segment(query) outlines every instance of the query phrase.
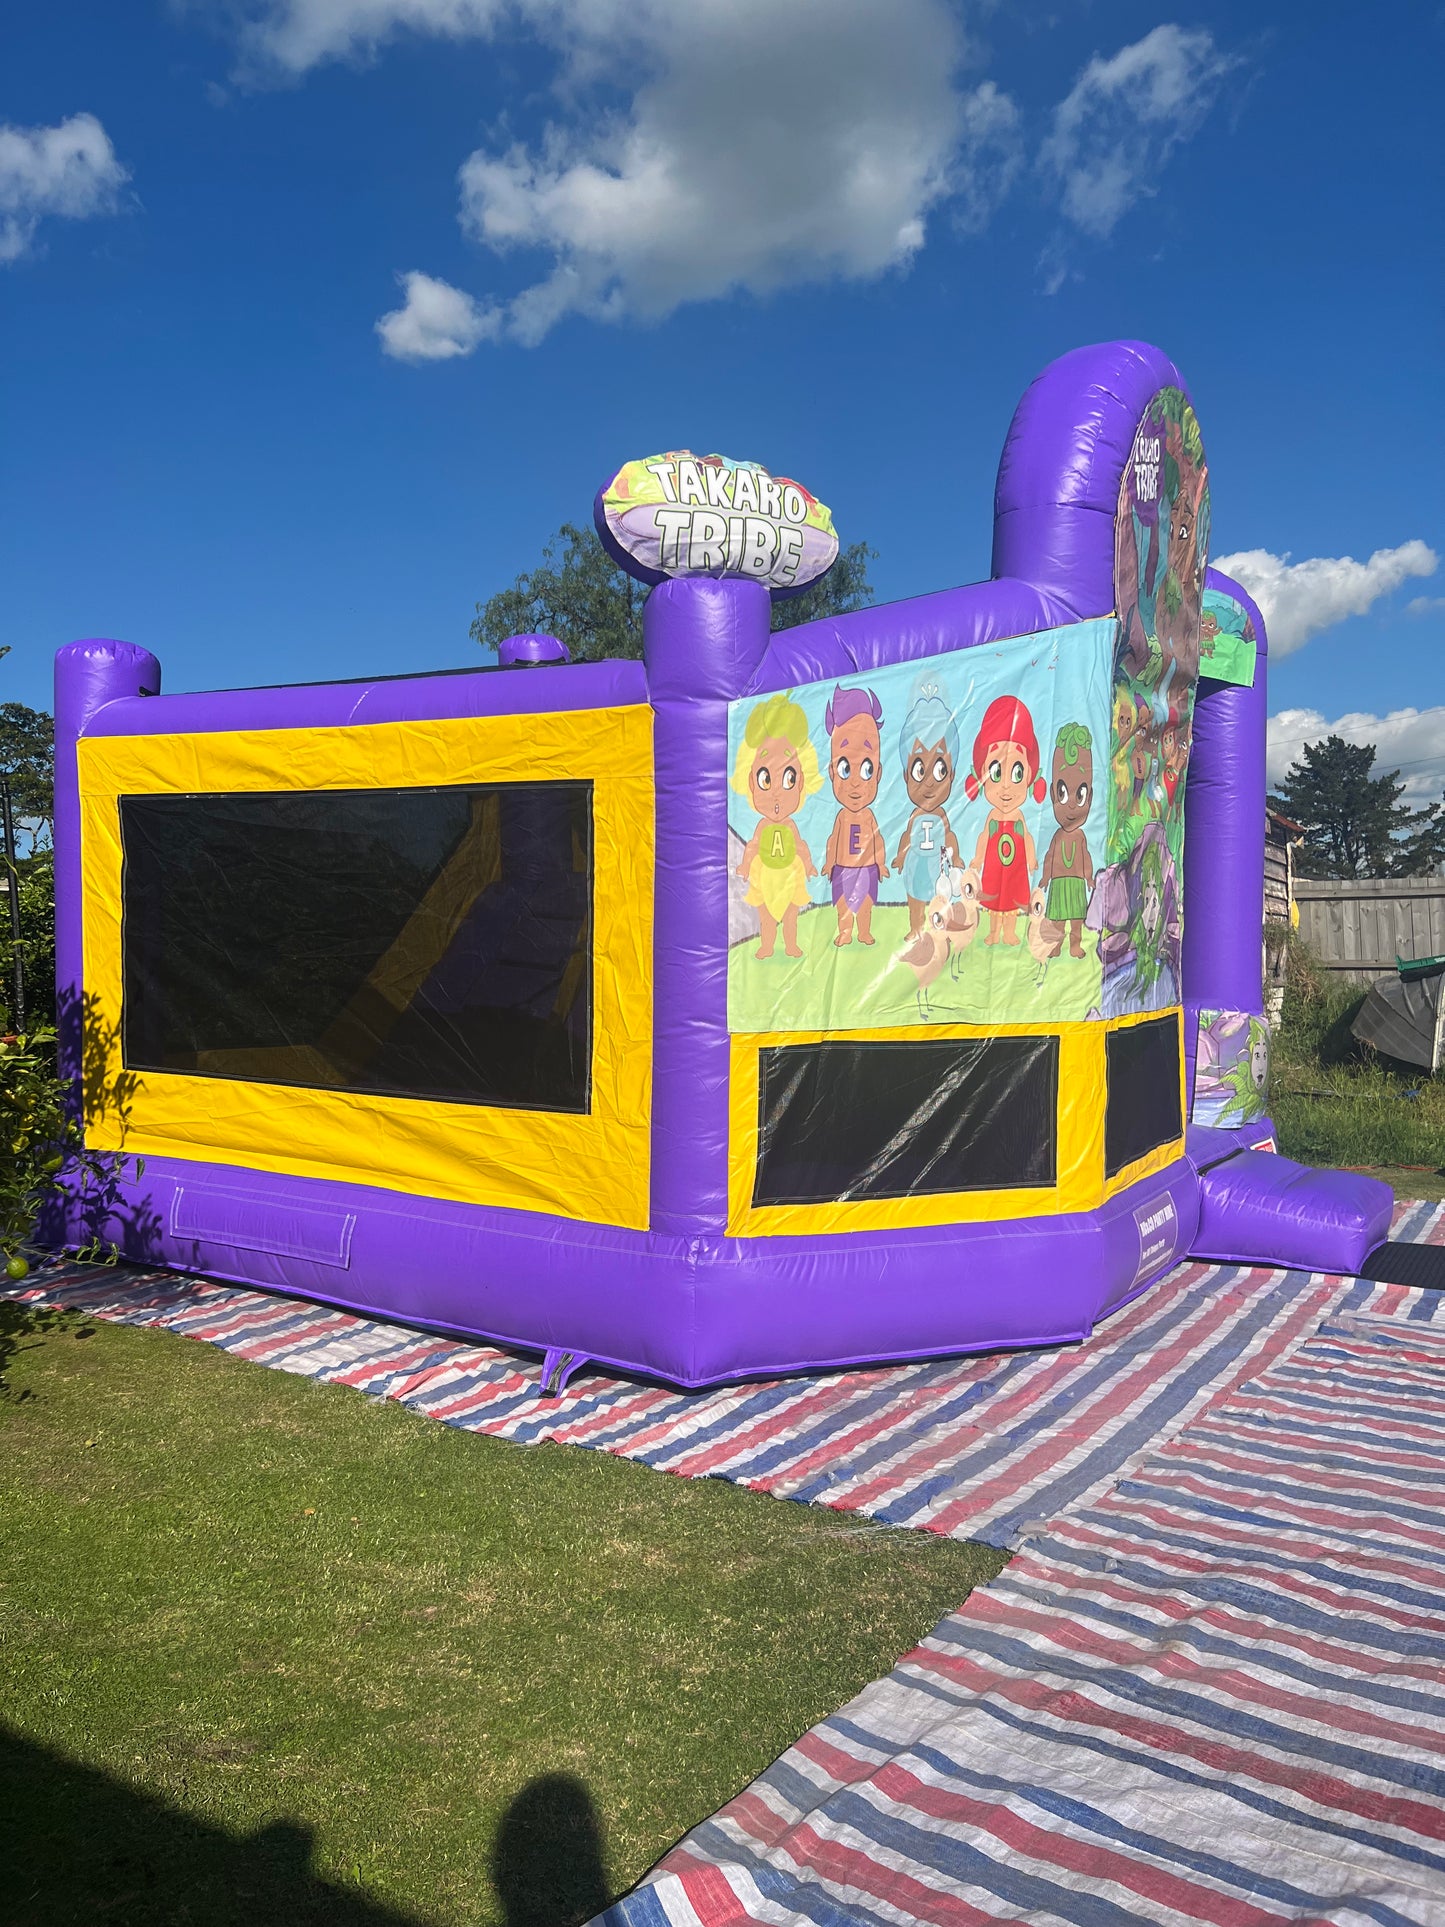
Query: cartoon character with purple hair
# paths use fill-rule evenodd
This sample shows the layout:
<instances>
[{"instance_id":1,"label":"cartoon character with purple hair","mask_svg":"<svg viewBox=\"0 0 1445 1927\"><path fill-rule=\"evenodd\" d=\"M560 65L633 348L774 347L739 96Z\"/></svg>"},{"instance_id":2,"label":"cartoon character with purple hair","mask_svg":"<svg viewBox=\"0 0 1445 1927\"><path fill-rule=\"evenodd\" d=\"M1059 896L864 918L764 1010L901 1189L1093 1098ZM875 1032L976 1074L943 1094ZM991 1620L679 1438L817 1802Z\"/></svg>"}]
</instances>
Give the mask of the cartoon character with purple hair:
<instances>
[{"instance_id":1,"label":"cartoon character with purple hair","mask_svg":"<svg viewBox=\"0 0 1445 1927\"><path fill-rule=\"evenodd\" d=\"M882 834L870 807L876 799L881 779L881 706L873 691L843 688L838 685L826 707L824 723L830 738L829 778L840 806L827 845L822 866L830 879L838 926L835 946L852 943L855 921L859 942L872 945L871 921L880 878L889 874Z\"/></svg>"}]
</instances>

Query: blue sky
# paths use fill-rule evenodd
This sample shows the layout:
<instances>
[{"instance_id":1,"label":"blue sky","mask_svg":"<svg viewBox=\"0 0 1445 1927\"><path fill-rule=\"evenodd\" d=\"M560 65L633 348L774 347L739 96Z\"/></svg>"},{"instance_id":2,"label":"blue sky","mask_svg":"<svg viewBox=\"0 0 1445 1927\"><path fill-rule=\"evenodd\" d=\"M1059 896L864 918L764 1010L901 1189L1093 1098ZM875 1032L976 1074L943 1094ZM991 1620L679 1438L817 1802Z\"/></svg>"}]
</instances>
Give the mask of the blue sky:
<instances>
[{"instance_id":1,"label":"blue sky","mask_svg":"<svg viewBox=\"0 0 1445 1927\"><path fill-rule=\"evenodd\" d=\"M562 519L586 520L594 487L624 459L668 446L716 447L797 475L832 505L842 540L869 539L881 598L986 576L994 468L1013 407L1034 372L1069 346L1126 334L1158 341L1187 375L1211 458L1216 556L1248 556L1276 637L1271 693L1279 752L1341 720L1435 796L1445 777L1445 507L1440 98L1445 8L1353 5L954 4L949 0L570 0L56 0L8 12L0 61L0 338L4 464L0 500L0 699L47 705L53 648L77 635L121 635L156 650L172 690L464 665L473 604L529 566Z\"/></svg>"}]
</instances>

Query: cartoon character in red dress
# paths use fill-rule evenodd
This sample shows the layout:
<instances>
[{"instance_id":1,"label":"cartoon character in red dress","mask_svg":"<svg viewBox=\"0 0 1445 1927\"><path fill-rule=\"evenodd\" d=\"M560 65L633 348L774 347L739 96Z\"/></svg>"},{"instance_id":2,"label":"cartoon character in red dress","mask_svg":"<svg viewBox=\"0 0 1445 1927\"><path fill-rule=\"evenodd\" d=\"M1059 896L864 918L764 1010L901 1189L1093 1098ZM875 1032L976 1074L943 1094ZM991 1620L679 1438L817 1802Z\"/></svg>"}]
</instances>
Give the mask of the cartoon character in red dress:
<instances>
[{"instance_id":1,"label":"cartoon character in red dress","mask_svg":"<svg viewBox=\"0 0 1445 1927\"><path fill-rule=\"evenodd\" d=\"M1030 875L1036 863L1035 845L1020 811L1030 792L1041 803L1048 790L1039 773L1040 759L1034 726L1027 706L1012 696L998 697L986 711L973 748L973 769L964 786L970 801L982 791L991 809L978 842L972 867L981 875L980 904L990 918L985 944L1019 944L1018 916L1030 906Z\"/></svg>"}]
</instances>

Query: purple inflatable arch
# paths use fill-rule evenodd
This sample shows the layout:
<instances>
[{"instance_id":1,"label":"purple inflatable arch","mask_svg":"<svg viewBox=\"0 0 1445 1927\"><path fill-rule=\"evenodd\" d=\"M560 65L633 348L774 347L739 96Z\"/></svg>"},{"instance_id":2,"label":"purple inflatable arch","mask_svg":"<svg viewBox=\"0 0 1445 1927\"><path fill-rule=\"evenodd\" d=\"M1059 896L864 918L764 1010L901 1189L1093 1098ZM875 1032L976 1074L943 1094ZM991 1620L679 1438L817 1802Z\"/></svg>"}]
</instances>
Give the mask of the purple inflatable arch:
<instances>
[{"instance_id":1,"label":"purple inflatable arch","mask_svg":"<svg viewBox=\"0 0 1445 1927\"><path fill-rule=\"evenodd\" d=\"M522 638L505 668L359 682L162 696L156 658L124 641L77 641L57 655L57 950L64 1064L85 1088L88 1142L121 1155L106 1199L73 1198L52 1242L73 1245L98 1228L130 1256L548 1354L551 1384L587 1359L681 1383L1076 1339L1186 1255L1349 1271L1388 1233L1390 1192L1363 1177L1306 1172L1273 1153L1261 993L1266 633L1244 590L1206 567L1210 503L1203 443L1182 377L1157 348L1121 341L1070 353L1044 371L1019 404L998 469L992 580L770 633L768 592L754 581L666 579L646 603L644 661L569 665L547 638Z\"/></svg>"}]
</instances>

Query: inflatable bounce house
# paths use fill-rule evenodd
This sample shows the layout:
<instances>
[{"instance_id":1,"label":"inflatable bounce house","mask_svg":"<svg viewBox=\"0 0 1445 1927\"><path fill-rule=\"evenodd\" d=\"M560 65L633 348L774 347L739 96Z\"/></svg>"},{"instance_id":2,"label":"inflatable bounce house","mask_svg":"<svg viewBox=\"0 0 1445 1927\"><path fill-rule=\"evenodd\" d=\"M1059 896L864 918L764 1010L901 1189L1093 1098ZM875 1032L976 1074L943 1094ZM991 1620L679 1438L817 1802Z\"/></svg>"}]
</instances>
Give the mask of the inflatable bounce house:
<instances>
[{"instance_id":1,"label":"inflatable bounce house","mask_svg":"<svg viewBox=\"0 0 1445 1927\"><path fill-rule=\"evenodd\" d=\"M1067 354L1038 377L1017 409L998 470L991 580L770 632L771 601L820 577L838 551L829 511L802 486L752 464L680 451L626 464L597 496L598 532L621 563L648 583L644 659L572 663L554 638L514 638L495 667L349 682L164 695L155 657L121 641L70 644L57 661L59 977L67 1066L83 1084L89 1147L122 1154L104 1228L126 1255L546 1354L549 1388L585 1359L691 1386L733 1377L1074 1340L1185 1257L1353 1272L1389 1230L1390 1192L1364 1176L1307 1171L1274 1153L1261 992L1266 697L1264 624L1242 588L1206 568L1212 504L1202 431L1180 374L1155 348L1124 341ZM79 1200L54 1241L78 1242L86 1209Z\"/></svg>"}]
</instances>

